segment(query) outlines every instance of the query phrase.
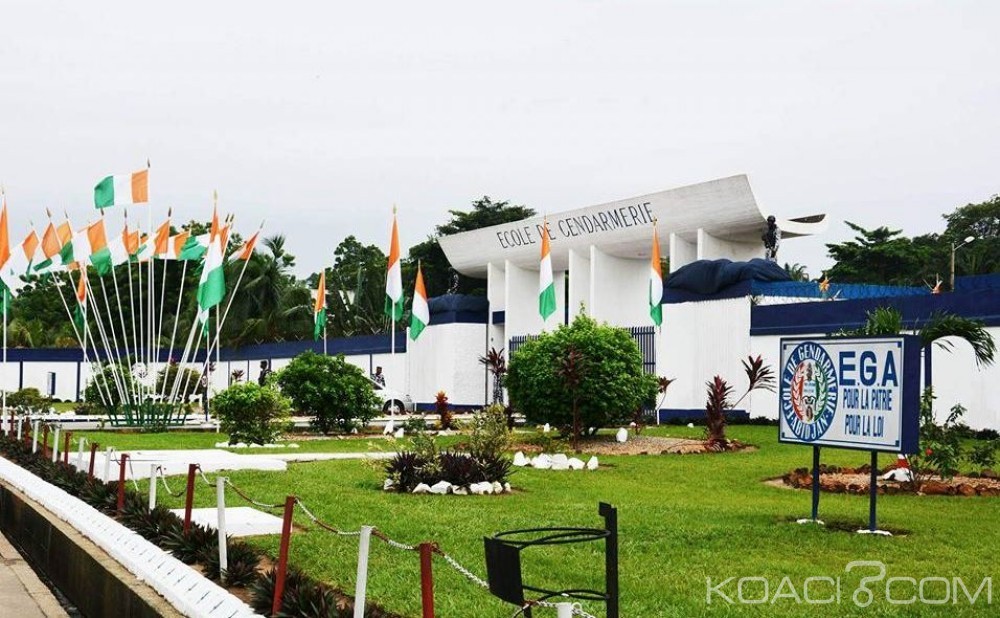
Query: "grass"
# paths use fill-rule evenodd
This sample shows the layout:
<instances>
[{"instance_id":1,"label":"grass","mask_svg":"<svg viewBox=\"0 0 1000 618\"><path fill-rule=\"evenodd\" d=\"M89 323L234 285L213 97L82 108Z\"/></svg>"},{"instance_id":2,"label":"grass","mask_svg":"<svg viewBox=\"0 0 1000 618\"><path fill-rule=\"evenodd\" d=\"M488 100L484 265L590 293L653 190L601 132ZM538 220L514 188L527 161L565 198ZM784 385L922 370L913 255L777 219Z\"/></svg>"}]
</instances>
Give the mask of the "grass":
<instances>
[{"instance_id":1,"label":"grass","mask_svg":"<svg viewBox=\"0 0 1000 618\"><path fill-rule=\"evenodd\" d=\"M287 493L297 495L319 518L344 530L356 530L363 524L374 525L394 539L408 543L432 540L479 576L485 576L482 538L501 530L549 526L600 527L597 505L601 500L619 507L622 617L724 615L747 616L797 616L944 615L977 615L992 609L981 596L975 609L963 600L959 604L891 606L885 602L885 581L872 584L876 603L862 610L850 600L862 576L878 575L871 566L846 573L845 566L855 559L884 561L890 577L960 576L973 591L985 577L999 576L995 549L1000 546L1000 499L887 495L879 498L879 525L907 533L888 539L837 530L866 527L868 498L841 494L822 496L819 515L830 524L827 528L796 525L793 519L809 515L810 493L765 485L763 480L811 463L810 449L776 442L776 427L730 427L730 436L760 446L758 451L715 455L604 457L598 473L519 470L511 480L518 490L514 495L454 497L400 495L379 491L383 476L376 467L355 460L292 464L285 473L247 471L227 473L235 484L260 501L279 504ZM716 595L711 606L706 605L706 577L717 582L745 576L766 577L772 597L786 575L800 596L807 576L827 576L843 580L840 603L805 607L787 599L764 605L729 605ZM358 542L319 529L298 512L295 521L303 529L292 537L291 561L315 576L353 591ZM370 562L369 598L404 616L420 616L418 557L373 540ZM543 587L602 587L601 545L525 550L525 581ZM439 559L434 560L437 611L440 617L509 617L515 611L464 579ZM868 453L828 449L823 452L823 463L856 466L868 462ZM650 428L646 435L699 436L701 428L671 427ZM195 501L200 506L214 506L214 490L199 483ZM252 542L277 555L278 537L253 537ZM898 597L917 593L905 583L892 590ZM603 607L589 602L585 607L595 616L604 616ZM748 597L762 595L760 582L744 590ZM722 589L735 600L737 593L735 580ZM941 584L927 588L928 597L944 594ZM827 595L829 587L813 595Z\"/></svg>"},{"instance_id":2,"label":"grass","mask_svg":"<svg viewBox=\"0 0 1000 618\"><path fill-rule=\"evenodd\" d=\"M97 442L101 448L114 447L117 451L140 450L180 450L213 449L217 443L229 441L226 433L204 432L174 431L160 433L150 433L119 431L80 431L73 433L74 445L79 437L87 438L88 443ZM297 444L299 448L256 449L242 448L225 449L235 453L258 454L280 453L284 454L301 453L331 453L364 452L376 450L394 451L399 445L404 448L410 444L408 437L401 440L390 439L377 434L354 437L340 437L318 438L314 436L297 436L293 434L287 438L286 443ZM450 444L459 440L458 435L441 439L442 444Z\"/></svg>"}]
</instances>

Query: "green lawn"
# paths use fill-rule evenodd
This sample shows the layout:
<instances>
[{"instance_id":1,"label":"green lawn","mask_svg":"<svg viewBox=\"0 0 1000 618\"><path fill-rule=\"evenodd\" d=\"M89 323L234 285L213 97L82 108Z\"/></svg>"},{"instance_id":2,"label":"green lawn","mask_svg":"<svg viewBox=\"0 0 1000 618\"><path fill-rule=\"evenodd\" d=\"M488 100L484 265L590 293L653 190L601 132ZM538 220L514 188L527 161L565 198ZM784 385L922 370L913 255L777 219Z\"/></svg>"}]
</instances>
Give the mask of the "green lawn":
<instances>
[{"instance_id":1,"label":"green lawn","mask_svg":"<svg viewBox=\"0 0 1000 618\"><path fill-rule=\"evenodd\" d=\"M986 607L983 593L974 612L962 596L959 604L890 606L885 601L885 580L872 585L876 603L862 610L851 601L861 577L878 574L871 567L845 573L845 565L854 560L878 560L886 563L889 577L961 577L973 593L984 577L1000 577L996 551L1000 544L1000 498L881 496L878 521L888 528L907 531L903 537L879 538L793 523L809 513L810 493L763 485L762 480L811 463L809 448L777 444L775 427L731 427L730 436L760 446L755 452L714 455L606 457L597 473L519 470L511 480L519 492L509 496L453 497L400 495L381 492L382 474L370 465L356 460L293 464L286 473L229 472L233 482L263 502L280 503L288 492L299 496L322 520L349 531L371 523L395 539L409 543L432 540L480 576L485 576L482 537L500 530L546 526L599 526L598 501L610 502L619 508L621 543L621 615L631 617L714 615L778 616L903 615L990 615L1000 603ZM801 597L807 576L842 578L840 603L805 607L788 598L764 605L729 605L719 596L706 606L706 581L747 576L766 577L772 597L785 575ZM303 530L292 537L291 561L314 575L352 592L357 558L357 539L339 537L312 525L299 513L295 521ZM420 616L418 557L373 540L368 597L405 616ZM602 558L598 546L529 550L524 554L525 581L546 587L600 587ZM451 570L443 560L434 560L438 616L445 617L509 617L514 611ZM861 496L823 495L819 513L828 523L864 527L869 503ZM869 461L866 453L827 449L823 462L856 466ZM665 427L649 429L657 435L698 436L701 428ZM198 484L197 504L214 505L214 489ZM278 537L260 537L252 540L276 555ZM176 449L182 442L206 439L201 434L169 435ZM898 597L908 597L916 591L904 582L892 590ZM744 589L748 598L762 595L760 582ZM926 588L927 597L943 596L942 583ZM736 580L721 589L736 600ZM813 597L829 596L830 587L816 586ZM586 609L603 617L602 607L590 603ZM135 435L136 444L155 437ZM331 447L344 441L323 441ZM239 500L230 492L231 505ZM555 614L539 611L540 618Z\"/></svg>"},{"instance_id":2,"label":"green lawn","mask_svg":"<svg viewBox=\"0 0 1000 618\"><path fill-rule=\"evenodd\" d=\"M78 438L83 437L90 442L96 441L103 449L110 446L118 451L137 450L171 450L210 449L215 448L216 443L228 441L228 435L224 433L204 432L174 431L159 433L150 433L115 431L82 431L73 433L74 446ZM236 453L257 454L331 453L364 452L375 450L394 451L400 444L404 447L410 443L408 439L396 440L387 438L377 434L363 436L318 438L314 436L299 436L292 434L284 442L288 444L297 444L299 448L253 449L248 448L226 449ZM443 444L449 444L459 440L459 435L441 439Z\"/></svg>"}]
</instances>

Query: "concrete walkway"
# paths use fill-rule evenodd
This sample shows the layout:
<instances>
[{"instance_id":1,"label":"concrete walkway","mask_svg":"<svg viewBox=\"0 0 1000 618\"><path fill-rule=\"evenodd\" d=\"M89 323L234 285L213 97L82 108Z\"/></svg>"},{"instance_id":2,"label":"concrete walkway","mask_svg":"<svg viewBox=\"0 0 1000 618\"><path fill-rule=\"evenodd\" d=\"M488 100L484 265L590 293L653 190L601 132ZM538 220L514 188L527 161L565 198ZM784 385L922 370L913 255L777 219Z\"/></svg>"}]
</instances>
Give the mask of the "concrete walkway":
<instances>
[{"instance_id":1,"label":"concrete walkway","mask_svg":"<svg viewBox=\"0 0 1000 618\"><path fill-rule=\"evenodd\" d=\"M0 534L0 606L2 615L20 618L40 618L67 617L68 615L48 588L39 579L32 569L5 537Z\"/></svg>"}]
</instances>

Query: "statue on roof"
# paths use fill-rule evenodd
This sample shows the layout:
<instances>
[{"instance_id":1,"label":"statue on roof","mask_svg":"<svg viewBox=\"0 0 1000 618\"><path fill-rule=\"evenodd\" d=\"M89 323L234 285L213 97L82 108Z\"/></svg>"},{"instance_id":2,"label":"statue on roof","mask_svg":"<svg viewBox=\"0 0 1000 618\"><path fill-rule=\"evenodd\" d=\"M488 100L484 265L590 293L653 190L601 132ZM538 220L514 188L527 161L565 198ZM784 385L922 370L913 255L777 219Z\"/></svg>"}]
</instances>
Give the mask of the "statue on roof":
<instances>
[{"instance_id":1,"label":"statue on roof","mask_svg":"<svg viewBox=\"0 0 1000 618\"><path fill-rule=\"evenodd\" d=\"M762 239L765 250L765 259L772 262L777 262L777 253L781 239L781 232L777 225L775 216L771 215L767 217L767 224Z\"/></svg>"}]
</instances>

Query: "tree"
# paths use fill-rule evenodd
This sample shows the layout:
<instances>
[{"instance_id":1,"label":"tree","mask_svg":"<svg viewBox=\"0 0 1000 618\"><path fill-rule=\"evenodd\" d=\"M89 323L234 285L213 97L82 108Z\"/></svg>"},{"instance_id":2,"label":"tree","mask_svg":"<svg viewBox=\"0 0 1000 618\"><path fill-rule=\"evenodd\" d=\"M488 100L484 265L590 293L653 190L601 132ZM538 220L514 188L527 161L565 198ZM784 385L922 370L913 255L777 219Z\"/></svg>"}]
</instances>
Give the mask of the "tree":
<instances>
[{"instance_id":1,"label":"tree","mask_svg":"<svg viewBox=\"0 0 1000 618\"><path fill-rule=\"evenodd\" d=\"M786 262L784 265L784 269L789 275L793 281L802 282L809 281L809 275L804 265L798 263L790 264Z\"/></svg>"},{"instance_id":2,"label":"tree","mask_svg":"<svg viewBox=\"0 0 1000 618\"><path fill-rule=\"evenodd\" d=\"M266 444L274 441L288 426L290 405L288 399L272 386L261 386L251 381L233 385L216 395L213 401L214 411L221 421L220 428L229 435L229 444L245 443Z\"/></svg>"},{"instance_id":3,"label":"tree","mask_svg":"<svg viewBox=\"0 0 1000 618\"><path fill-rule=\"evenodd\" d=\"M494 201L488 196L484 196L472 202L471 211L449 210L450 220L436 227L435 233L424 242L410 248L407 262L404 266L404 280L411 282L414 280L417 261L421 263L429 297L444 295L451 287L453 271L438 241L438 237L526 219L536 215L534 210L522 205L511 205L508 200ZM483 281L458 274L457 293L485 295L485 285Z\"/></svg>"},{"instance_id":4,"label":"tree","mask_svg":"<svg viewBox=\"0 0 1000 618\"><path fill-rule=\"evenodd\" d=\"M950 251L951 242L958 244L963 242L965 238L972 236L976 239L956 253L956 275L986 274L1000 271L1000 195L995 195L990 199L980 203L963 205L951 213L943 216L947 224L942 240Z\"/></svg>"},{"instance_id":5,"label":"tree","mask_svg":"<svg viewBox=\"0 0 1000 618\"><path fill-rule=\"evenodd\" d=\"M348 336L383 333L389 330L390 322L384 314L385 285L387 258L377 245L364 245L352 234L339 243L334 252L334 265L326 270L328 297L328 331L331 336ZM314 287L319 274L310 277L310 286Z\"/></svg>"},{"instance_id":6,"label":"tree","mask_svg":"<svg viewBox=\"0 0 1000 618\"><path fill-rule=\"evenodd\" d=\"M846 225L858 233L853 241L827 244L828 253L837 263L825 273L832 280L843 283L865 283L891 285L922 285L924 280L933 279L935 274L942 272L940 266L945 249L935 235L922 236L912 239L900 235L902 230L891 230L884 226L869 230L845 220Z\"/></svg>"},{"instance_id":7,"label":"tree","mask_svg":"<svg viewBox=\"0 0 1000 618\"><path fill-rule=\"evenodd\" d=\"M307 287L296 280L291 271L295 263L295 257L285 251L285 238L279 234L264 239L263 243L266 253L255 251L246 267L241 288L236 296L224 329L224 341L238 345L305 338L312 331L311 294ZM239 261L230 263L227 274L227 286L232 290L243 264Z\"/></svg>"},{"instance_id":8,"label":"tree","mask_svg":"<svg viewBox=\"0 0 1000 618\"><path fill-rule=\"evenodd\" d=\"M560 325L556 331L540 335L537 339L526 342L512 355L505 380L513 407L533 423L550 423L566 428L573 426L575 407L581 428L596 428L629 422L636 409L654 404L658 386L657 377L644 372L642 355L637 345L627 331L598 323L588 316L580 315L569 325ZM565 384L569 361L574 367L574 388L566 389Z\"/></svg>"},{"instance_id":9,"label":"tree","mask_svg":"<svg viewBox=\"0 0 1000 618\"><path fill-rule=\"evenodd\" d=\"M297 356L277 374L277 381L283 392L290 398L295 409L302 414L313 417L312 426L325 434L337 429L348 431L360 424L365 425L375 416L377 407L381 402L375 393L371 382L361 369L347 362L343 355L327 356L314 353L310 351Z\"/></svg>"}]
</instances>

